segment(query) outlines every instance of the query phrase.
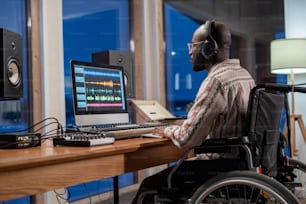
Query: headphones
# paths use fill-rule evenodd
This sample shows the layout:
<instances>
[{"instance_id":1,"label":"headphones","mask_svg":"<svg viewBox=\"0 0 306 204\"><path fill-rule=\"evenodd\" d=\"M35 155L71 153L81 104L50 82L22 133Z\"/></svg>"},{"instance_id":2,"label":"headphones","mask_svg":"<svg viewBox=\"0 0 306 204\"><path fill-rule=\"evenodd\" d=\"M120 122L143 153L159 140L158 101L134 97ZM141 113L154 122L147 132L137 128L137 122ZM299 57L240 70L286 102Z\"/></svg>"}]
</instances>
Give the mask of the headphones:
<instances>
[{"instance_id":1,"label":"headphones","mask_svg":"<svg viewBox=\"0 0 306 204\"><path fill-rule=\"evenodd\" d=\"M216 41L214 39L211 34L211 30L214 23L214 21L211 21L207 20L204 25L206 30L207 30L207 35L206 39L203 44L201 50L201 52L202 56L206 59L210 59L213 55L217 54L218 50L218 45Z\"/></svg>"}]
</instances>

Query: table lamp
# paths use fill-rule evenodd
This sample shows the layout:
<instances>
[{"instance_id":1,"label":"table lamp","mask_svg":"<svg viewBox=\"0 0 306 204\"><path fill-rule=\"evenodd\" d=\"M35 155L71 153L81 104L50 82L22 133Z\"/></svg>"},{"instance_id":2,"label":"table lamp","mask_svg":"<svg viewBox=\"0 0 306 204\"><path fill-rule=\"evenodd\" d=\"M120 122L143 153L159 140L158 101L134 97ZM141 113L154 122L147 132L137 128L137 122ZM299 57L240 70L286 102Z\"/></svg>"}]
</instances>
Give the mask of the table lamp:
<instances>
[{"instance_id":1,"label":"table lamp","mask_svg":"<svg viewBox=\"0 0 306 204\"><path fill-rule=\"evenodd\" d=\"M295 83L294 74L306 73L306 39L298 38L290 38L286 39L273 40L271 43L271 73L276 74L289 74L290 84L294 85ZM291 107L290 119L291 133L290 131L291 139L291 150L293 155L297 155L296 145L295 138L295 121L299 121L298 122L305 141L306 143L306 131L302 120L302 116L295 114L294 99L294 92L291 93L292 100Z\"/></svg>"}]
</instances>

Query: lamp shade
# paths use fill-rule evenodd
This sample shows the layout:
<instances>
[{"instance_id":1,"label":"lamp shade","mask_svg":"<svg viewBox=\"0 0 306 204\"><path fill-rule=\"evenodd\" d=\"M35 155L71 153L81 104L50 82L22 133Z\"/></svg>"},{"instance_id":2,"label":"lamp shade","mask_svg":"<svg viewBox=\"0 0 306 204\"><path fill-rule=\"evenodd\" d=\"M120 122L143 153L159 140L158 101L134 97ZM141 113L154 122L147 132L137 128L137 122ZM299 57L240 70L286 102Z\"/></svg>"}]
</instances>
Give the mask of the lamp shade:
<instances>
[{"instance_id":1,"label":"lamp shade","mask_svg":"<svg viewBox=\"0 0 306 204\"><path fill-rule=\"evenodd\" d=\"M292 73L295 74L302 73L306 73L306 39L295 39L291 38L293 39L283 39L275 40L271 42L271 72L275 74L288 74Z\"/></svg>"}]
</instances>

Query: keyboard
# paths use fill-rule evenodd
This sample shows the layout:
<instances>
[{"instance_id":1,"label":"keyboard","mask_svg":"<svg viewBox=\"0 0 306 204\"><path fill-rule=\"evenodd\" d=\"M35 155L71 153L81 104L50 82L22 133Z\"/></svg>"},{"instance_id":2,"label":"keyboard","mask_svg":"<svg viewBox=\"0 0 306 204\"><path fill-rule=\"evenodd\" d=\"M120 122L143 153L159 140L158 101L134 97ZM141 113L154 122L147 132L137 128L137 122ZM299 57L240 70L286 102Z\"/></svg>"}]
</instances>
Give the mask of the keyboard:
<instances>
[{"instance_id":1,"label":"keyboard","mask_svg":"<svg viewBox=\"0 0 306 204\"><path fill-rule=\"evenodd\" d=\"M106 137L100 134L94 133L86 133L88 134L81 132L68 132L70 133L65 133L64 135L59 137L53 138L53 145L56 146L60 145L65 146L76 146L83 147L96 146L109 144L113 144L115 140L115 138L113 137Z\"/></svg>"},{"instance_id":2,"label":"keyboard","mask_svg":"<svg viewBox=\"0 0 306 204\"><path fill-rule=\"evenodd\" d=\"M117 130L104 132L103 135L105 137L112 137L116 139L114 140L126 139L138 137L141 137L142 134L152 133L153 132L155 127L145 127L143 128L128 129L124 130Z\"/></svg>"},{"instance_id":3,"label":"keyboard","mask_svg":"<svg viewBox=\"0 0 306 204\"><path fill-rule=\"evenodd\" d=\"M141 137L142 134L152 133L156 127L166 126L169 124L158 122L152 122L148 123L140 124L120 125L115 127L107 130L107 131L104 130L102 134L106 137L113 137L117 140L124 139L139 137Z\"/></svg>"},{"instance_id":4,"label":"keyboard","mask_svg":"<svg viewBox=\"0 0 306 204\"><path fill-rule=\"evenodd\" d=\"M167 123L155 122L148 122L150 123L136 124L127 123L121 124L115 124L107 125L84 127L79 128L81 132L82 131L94 131L101 132L114 131L125 130L136 129L149 128L163 126L169 125Z\"/></svg>"},{"instance_id":5,"label":"keyboard","mask_svg":"<svg viewBox=\"0 0 306 204\"><path fill-rule=\"evenodd\" d=\"M167 126L168 124L167 123L155 122L148 122L150 123L136 124L120 124L105 126L100 126L84 127L80 128L80 131L84 133L89 132L93 132L98 133L104 136L105 137L113 137L116 139L114 140L126 139L130 138L139 137L143 134L150 133L152 133L155 127Z\"/></svg>"}]
</instances>

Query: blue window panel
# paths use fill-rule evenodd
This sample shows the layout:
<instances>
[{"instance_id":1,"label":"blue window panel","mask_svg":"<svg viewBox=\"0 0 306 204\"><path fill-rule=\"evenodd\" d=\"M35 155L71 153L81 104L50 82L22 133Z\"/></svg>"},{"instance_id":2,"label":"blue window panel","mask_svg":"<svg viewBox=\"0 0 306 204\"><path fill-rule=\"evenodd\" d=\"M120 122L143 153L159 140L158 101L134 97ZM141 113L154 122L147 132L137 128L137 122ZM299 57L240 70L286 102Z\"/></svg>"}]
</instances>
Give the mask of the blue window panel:
<instances>
[{"instance_id":1,"label":"blue window panel","mask_svg":"<svg viewBox=\"0 0 306 204\"><path fill-rule=\"evenodd\" d=\"M187 116L186 107L187 104L193 101L200 86L202 81L207 75L207 71L195 72L192 69L192 65L189 57L187 43L191 42L194 31L200 24L187 16L186 16L166 3L164 4L165 16L165 30L166 52L166 91L167 109L175 115Z\"/></svg>"},{"instance_id":2,"label":"blue window panel","mask_svg":"<svg viewBox=\"0 0 306 204\"><path fill-rule=\"evenodd\" d=\"M0 204L30 204L30 198L28 197L22 197L24 198L13 199L8 201L2 202L0 202Z\"/></svg>"},{"instance_id":3,"label":"blue window panel","mask_svg":"<svg viewBox=\"0 0 306 204\"><path fill-rule=\"evenodd\" d=\"M72 94L72 89L68 82L71 83L70 60L74 60L85 61L90 62L92 53L97 52L104 50L111 49L115 49L119 46L117 41L119 29L114 16L117 16L118 20L118 13L116 10L108 11L96 13L85 17L83 16L78 18L68 19L64 19L63 23L64 43L64 56L65 78L66 110L66 120L67 124L75 124L74 119L73 107ZM94 23L89 19L109 19L99 23ZM106 34L102 36L101 37L101 33Z\"/></svg>"},{"instance_id":4,"label":"blue window panel","mask_svg":"<svg viewBox=\"0 0 306 204\"><path fill-rule=\"evenodd\" d=\"M79 185L72 186L68 188L69 192L69 197L68 201L70 202L82 199L100 194L106 192L111 191L113 188L113 182L112 178L107 178L109 179L98 180L100 181L95 181ZM133 183L134 179L134 177L133 173L129 173L124 175L119 176L119 187L123 187L127 186L132 183Z\"/></svg>"},{"instance_id":5,"label":"blue window panel","mask_svg":"<svg viewBox=\"0 0 306 204\"><path fill-rule=\"evenodd\" d=\"M65 87L66 115L66 124L75 124L73 109L71 79L70 64L70 60L77 60L90 62L92 53L99 52L106 50L130 50L129 9L129 0L82 0L78 1L72 0L63 0L63 32ZM109 191L113 188L112 178L110 178L74 186L68 188L70 195L69 201L77 200L104 192ZM119 187L134 184L134 173L130 173L119 176Z\"/></svg>"},{"instance_id":6,"label":"blue window panel","mask_svg":"<svg viewBox=\"0 0 306 204\"><path fill-rule=\"evenodd\" d=\"M26 114L31 114L28 108L27 104L29 103L28 101L27 72L28 74L27 65L27 51L26 47L27 43L26 34L26 23L27 21L25 13L26 4L24 0L2 0L0 8L0 27L5 29L22 35L22 63L23 97L18 100L6 100L0 101L0 132L12 132L25 129L28 127L28 115ZM30 197L23 197L19 198L10 200L4 202L0 202L2 204L30 204ZM20 110L26 110L23 112Z\"/></svg>"},{"instance_id":7,"label":"blue window panel","mask_svg":"<svg viewBox=\"0 0 306 204\"><path fill-rule=\"evenodd\" d=\"M76 2L73 0L63 0L63 27L64 49L64 60L65 82L66 112L66 124L74 124L73 104L72 99L71 76L69 64L70 60L91 61L91 53L98 52L105 50L130 50L129 44L130 38L129 23L128 0L115 0L111 1L107 0L85 0Z\"/></svg>"},{"instance_id":8,"label":"blue window panel","mask_svg":"<svg viewBox=\"0 0 306 204\"><path fill-rule=\"evenodd\" d=\"M22 35L22 47L19 49L22 49L22 66L23 96L21 99L15 100L0 100L0 132L13 132L13 131L26 129L28 126L28 117L27 113L29 113L28 107L28 103L27 76L27 51L26 47L27 43L26 34L26 22L25 9L26 5L24 0L16 0L12 1L8 0L2 0L0 8L0 27L5 29ZM21 111L25 109L27 111Z\"/></svg>"}]
</instances>

